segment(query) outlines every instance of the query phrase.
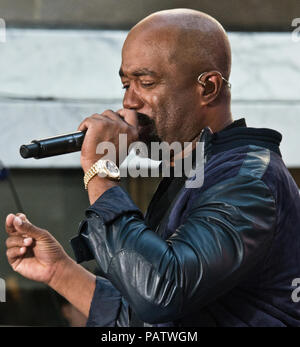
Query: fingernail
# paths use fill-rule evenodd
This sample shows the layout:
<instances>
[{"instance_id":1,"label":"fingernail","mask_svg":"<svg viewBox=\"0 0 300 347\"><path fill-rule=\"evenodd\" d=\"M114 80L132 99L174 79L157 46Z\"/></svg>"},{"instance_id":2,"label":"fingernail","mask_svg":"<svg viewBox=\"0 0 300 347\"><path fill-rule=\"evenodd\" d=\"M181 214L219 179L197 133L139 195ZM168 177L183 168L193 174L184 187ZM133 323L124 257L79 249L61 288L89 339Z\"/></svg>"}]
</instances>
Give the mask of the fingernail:
<instances>
[{"instance_id":1,"label":"fingernail","mask_svg":"<svg viewBox=\"0 0 300 347\"><path fill-rule=\"evenodd\" d=\"M15 217L15 221L17 225L22 225L23 222L21 218L17 217Z\"/></svg>"},{"instance_id":2,"label":"fingernail","mask_svg":"<svg viewBox=\"0 0 300 347\"><path fill-rule=\"evenodd\" d=\"M8 224L8 220L12 217L10 216L16 217L14 215L10 213L11 214L7 215L6 220L7 225ZM13 219L12 220L13 222ZM11 221L11 223L12 223L12 222Z\"/></svg>"},{"instance_id":3,"label":"fingernail","mask_svg":"<svg viewBox=\"0 0 300 347\"><path fill-rule=\"evenodd\" d=\"M22 254L26 252L26 247L21 247L20 250L21 255Z\"/></svg>"},{"instance_id":4,"label":"fingernail","mask_svg":"<svg viewBox=\"0 0 300 347\"><path fill-rule=\"evenodd\" d=\"M29 245L31 243L32 239L33 238L25 238L23 241L25 245Z\"/></svg>"}]
</instances>

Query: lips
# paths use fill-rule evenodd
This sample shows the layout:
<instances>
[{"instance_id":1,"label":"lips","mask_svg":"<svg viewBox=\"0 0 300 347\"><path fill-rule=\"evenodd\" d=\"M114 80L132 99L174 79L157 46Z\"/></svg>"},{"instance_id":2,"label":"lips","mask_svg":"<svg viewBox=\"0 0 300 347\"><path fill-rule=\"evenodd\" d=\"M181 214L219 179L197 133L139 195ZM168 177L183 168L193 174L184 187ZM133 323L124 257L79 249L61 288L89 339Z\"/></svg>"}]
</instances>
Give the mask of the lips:
<instances>
[{"instance_id":1,"label":"lips","mask_svg":"<svg viewBox=\"0 0 300 347\"><path fill-rule=\"evenodd\" d=\"M139 139L140 141L146 143L144 144L150 145L151 142L160 142L160 138L159 138L154 120L150 118L150 117L146 115L141 113L137 113L138 119L138 127Z\"/></svg>"},{"instance_id":2,"label":"lips","mask_svg":"<svg viewBox=\"0 0 300 347\"><path fill-rule=\"evenodd\" d=\"M154 122L150 117L145 114L139 113L137 113L138 121L138 125L141 126L145 126L149 125L154 124Z\"/></svg>"},{"instance_id":3,"label":"lips","mask_svg":"<svg viewBox=\"0 0 300 347\"><path fill-rule=\"evenodd\" d=\"M141 125L138 126L139 141L143 142L147 144L149 144L151 141L151 135L153 132L153 127L150 125L139 126Z\"/></svg>"}]
</instances>

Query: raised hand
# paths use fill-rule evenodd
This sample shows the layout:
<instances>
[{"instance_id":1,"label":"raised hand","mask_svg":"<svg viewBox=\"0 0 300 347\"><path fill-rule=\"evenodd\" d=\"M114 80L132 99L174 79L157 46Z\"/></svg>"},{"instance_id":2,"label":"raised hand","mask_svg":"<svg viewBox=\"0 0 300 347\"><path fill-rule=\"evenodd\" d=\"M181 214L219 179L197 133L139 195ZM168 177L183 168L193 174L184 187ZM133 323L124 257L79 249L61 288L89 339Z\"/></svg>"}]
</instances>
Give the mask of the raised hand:
<instances>
[{"instance_id":1,"label":"raised hand","mask_svg":"<svg viewBox=\"0 0 300 347\"><path fill-rule=\"evenodd\" d=\"M30 223L24 214L13 215L15 214L8 214L6 221L6 230L8 234L8 237L6 241L8 262L16 272L29 279L49 284L55 273L58 265L69 260L68 256L55 238L47 231L37 227Z\"/></svg>"}]
</instances>

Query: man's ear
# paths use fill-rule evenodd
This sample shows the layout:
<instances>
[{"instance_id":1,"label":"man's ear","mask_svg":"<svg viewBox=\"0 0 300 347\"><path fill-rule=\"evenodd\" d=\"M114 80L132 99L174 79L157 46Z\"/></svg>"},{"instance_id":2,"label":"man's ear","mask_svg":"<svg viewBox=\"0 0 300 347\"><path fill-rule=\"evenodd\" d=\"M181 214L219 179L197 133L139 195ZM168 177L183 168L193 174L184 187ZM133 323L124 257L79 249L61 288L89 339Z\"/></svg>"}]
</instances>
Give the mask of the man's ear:
<instances>
[{"instance_id":1,"label":"man's ear","mask_svg":"<svg viewBox=\"0 0 300 347\"><path fill-rule=\"evenodd\" d=\"M198 77L198 81L199 85L198 88L200 95L200 102L201 106L205 106L214 101L218 96L222 87L223 82L222 77L222 75L217 71L210 71L212 72L207 72L203 74Z\"/></svg>"}]
</instances>

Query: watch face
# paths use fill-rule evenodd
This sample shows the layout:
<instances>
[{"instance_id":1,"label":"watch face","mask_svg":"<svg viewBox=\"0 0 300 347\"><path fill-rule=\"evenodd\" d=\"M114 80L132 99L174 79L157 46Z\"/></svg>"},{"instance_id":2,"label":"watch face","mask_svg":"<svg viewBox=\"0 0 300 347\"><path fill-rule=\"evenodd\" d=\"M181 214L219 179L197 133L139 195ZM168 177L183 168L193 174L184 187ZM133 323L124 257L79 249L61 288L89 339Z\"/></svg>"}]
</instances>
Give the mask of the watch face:
<instances>
[{"instance_id":1,"label":"watch face","mask_svg":"<svg viewBox=\"0 0 300 347\"><path fill-rule=\"evenodd\" d=\"M118 174L119 173L119 169L117 167L113 162L108 161L107 160L105 164L106 166L106 167L110 173L114 174Z\"/></svg>"},{"instance_id":2,"label":"watch face","mask_svg":"<svg viewBox=\"0 0 300 347\"><path fill-rule=\"evenodd\" d=\"M108 160L105 162L105 166L108 172L109 172L109 176L115 178L119 178L120 172L118 168L114 162Z\"/></svg>"}]
</instances>

